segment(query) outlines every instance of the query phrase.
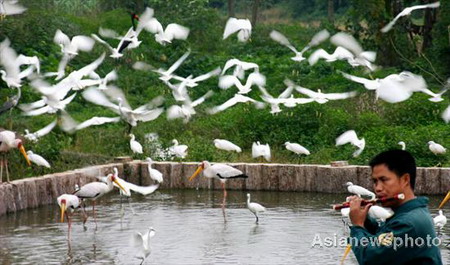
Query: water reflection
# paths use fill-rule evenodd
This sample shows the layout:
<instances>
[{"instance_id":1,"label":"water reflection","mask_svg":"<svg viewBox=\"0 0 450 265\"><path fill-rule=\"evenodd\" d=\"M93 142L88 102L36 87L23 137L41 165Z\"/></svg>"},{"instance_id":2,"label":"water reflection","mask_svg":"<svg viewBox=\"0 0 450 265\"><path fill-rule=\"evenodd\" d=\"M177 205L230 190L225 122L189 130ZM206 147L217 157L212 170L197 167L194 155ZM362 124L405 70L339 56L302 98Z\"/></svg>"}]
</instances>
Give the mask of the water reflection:
<instances>
[{"instance_id":1,"label":"water reflection","mask_svg":"<svg viewBox=\"0 0 450 265\"><path fill-rule=\"evenodd\" d=\"M97 206L97 229L91 216L84 227L82 223L83 218L81 213L75 213L72 218L71 242L67 241L67 223L59 223L59 213L57 205L22 211L15 214L0 217L0 264L139 264L140 260L135 257L137 253L129 244L131 236L135 231L143 232L151 226L155 228L156 234L152 239L152 252L144 264L312 264L337 264L342 256L345 246L338 246L329 248L311 247L315 236L343 238L349 234L344 228L339 212L332 211L330 205L345 200L345 195L306 193L251 192L252 198L266 207L267 211L260 214L259 224L255 224L255 217L246 207L246 192L238 191L228 191L226 213L226 223L221 209L222 191L194 190L169 190L157 192L147 197L137 196L128 202L113 194L102 199ZM445 265L450 263L450 251L442 245L441 249ZM432 197L430 201L432 214L437 214L436 208L441 198ZM444 227L442 238L445 243L449 243L448 230ZM345 264L357 264L354 256L350 255ZM87 207L88 215L92 214L91 207Z\"/></svg>"}]
</instances>

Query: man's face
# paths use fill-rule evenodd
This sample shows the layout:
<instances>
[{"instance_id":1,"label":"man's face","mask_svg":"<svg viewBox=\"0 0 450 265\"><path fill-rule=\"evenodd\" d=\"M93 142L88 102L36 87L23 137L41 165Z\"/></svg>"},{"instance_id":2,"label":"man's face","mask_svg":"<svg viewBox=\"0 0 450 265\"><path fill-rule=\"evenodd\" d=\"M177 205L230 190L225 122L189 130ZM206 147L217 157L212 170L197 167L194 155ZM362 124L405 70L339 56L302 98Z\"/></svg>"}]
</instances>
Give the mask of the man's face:
<instances>
[{"instance_id":1,"label":"man's face","mask_svg":"<svg viewBox=\"0 0 450 265\"><path fill-rule=\"evenodd\" d=\"M409 185L409 179L406 174L401 177L397 176L394 172L390 171L385 164L381 164L373 167L372 172L372 178L375 192L378 198L390 198L400 193L404 193L405 188ZM389 202L385 202L381 205L384 207L396 207L400 205L402 201L391 201Z\"/></svg>"}]
</instances>

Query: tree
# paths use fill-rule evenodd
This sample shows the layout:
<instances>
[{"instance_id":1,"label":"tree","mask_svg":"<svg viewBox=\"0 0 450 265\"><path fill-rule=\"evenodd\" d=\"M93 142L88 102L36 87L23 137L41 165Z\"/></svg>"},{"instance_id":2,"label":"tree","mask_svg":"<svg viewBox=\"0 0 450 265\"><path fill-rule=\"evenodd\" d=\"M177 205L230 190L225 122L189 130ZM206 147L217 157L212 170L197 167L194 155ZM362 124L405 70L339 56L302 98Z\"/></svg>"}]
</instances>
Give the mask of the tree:
<instances>
[{"instance_id":1,"label":"tree","mask_svg":"<svg viewBox=\"0 0 450 265\"><path fill-rule=\"evenodd\" d=\"M235 17L235 8L234 10L235 5L235 1L233 0L228 0L228 16L231 17Z\"/></svg>"},{"instance_id":2,"label":"tree","mask_svg":"<svg viewBox=\"0 0 450 265\"><path fill-rule=\"evenodd\" d=\"M252 26L255 27L257 22L258 15L258 11L260 2L260 0L254 0L253 2L252 19Z\"/></svg>"},{"instance_id":3,"label":"tree","mask_svg":"<svg viewBox=\"0 0 450 265\"><path fill-rule=\"evenodd\" d=\"M329 22L333 23L334 21L334 0L328 0L328 18Z\"/></svg>"}]
</instances>

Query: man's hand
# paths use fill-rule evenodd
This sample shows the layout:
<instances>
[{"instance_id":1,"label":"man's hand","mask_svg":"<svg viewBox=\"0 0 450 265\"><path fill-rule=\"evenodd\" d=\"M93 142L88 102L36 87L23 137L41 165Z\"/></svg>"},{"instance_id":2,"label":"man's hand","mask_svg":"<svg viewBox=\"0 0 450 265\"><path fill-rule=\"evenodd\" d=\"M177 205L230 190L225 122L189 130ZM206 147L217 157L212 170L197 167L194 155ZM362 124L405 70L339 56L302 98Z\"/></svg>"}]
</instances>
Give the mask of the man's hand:
<instances>
[{"instance_id":1,"label":"man's hand","mask_svg":"<svg viewBox=\"0 0 450 265\"><path fill-rule=\"evenodd\" d=\"M354 226L359 226L364 227L364 223L368 213L368 211L372 204L368 204L364 206L361 206L361 203L362 199L357 196L353 196L351 197L350 198L350 210L349 217L351 221Z\"/></svg>"}]
</instances>

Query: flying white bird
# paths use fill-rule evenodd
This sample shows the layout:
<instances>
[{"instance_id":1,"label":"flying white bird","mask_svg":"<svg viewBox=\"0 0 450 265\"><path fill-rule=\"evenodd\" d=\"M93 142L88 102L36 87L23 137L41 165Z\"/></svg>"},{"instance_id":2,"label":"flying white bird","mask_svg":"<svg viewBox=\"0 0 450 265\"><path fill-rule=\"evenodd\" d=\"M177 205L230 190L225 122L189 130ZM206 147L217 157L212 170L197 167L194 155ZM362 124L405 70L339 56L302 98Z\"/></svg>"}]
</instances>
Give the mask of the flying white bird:
<instances>
[{"instance_id":1,"label":"flying white bird","mask_svg":"<svg viewBox=\"0 0 450 265\"><path fill-rule=\"evenodd\" d=\"M340 71L342 75L346 78L350 80L364 85L365 88L369 90L377 90L380 86L380 79L376 78L378 79L373 80L360 77L348 74Z\"/></svg>"},{"instance_id":2,"label":"flying white bird","mask_svg":"<svg viewBox=\"0 0 450 265\"><path fill-rule=\"evenodd\" d=\"M271 106L270 114L275 114L281 112L280 104L283 104L285 107L292 108L300 104L304 104L313 102L316 100L309 98L294 98L292 94L294 89L295 85L291 80L286 79L284 82L286 84L287 88L275 98L270 94L268 92L264 87L258 86L259 90L261 91L262 95L260 96L263 101L267 103Z\"/></svg>"},{"instance_id":3,"label":"flying white bird","mask_svg":"<svg viewBox=\"0 0 450 265\"><path fill-rule=\"evenodd\" d=\"M257 225L259 220L258 215L258 213L265 212L266 210L266 208L259 204L254 202L250 202L251 197L250 193L247 193L247 208L255 215L256 219L256 223Z\"/></svg>"},{"instance_id":4,"label":"flying white bird","mask_svg":"<svg viewBox=\"0 0 450 265\"><path fill-rule=\"evenodd\" d=\"M188 94L183 95L184 99L184 101L183 105L179 106L180 105L174 105L170 106L167 110L167 119L170 120L179 118L183 118L185 123L189 122L190 119L192 115L196 114L195 107L203 103L203 102L214 94L212 90L211 90L206 93L206 94L192 102Z\"/></svg>"},{"instance_id":5,"label":"flying white bird","mask_svg":"<svg viewBox=\"0 0 450 265\"><path fill-rule=\"evenodd\" d=\"M220 180L223 188L224 196L222 207L224 210L226 201L227 194L226 190L225 183L228 179L243 178L245 179L249 177L241 171L235 168L228 165L222 164L216 164L212 165L207 161L203 161L198 167L191 177L190 176L189 181L192 181L199 173L203 171L203 175L208 178L214 178Z\"/></svg>"},{"instance_id":6,"label":"flying white bird","mask_svg":"<svg viewBox=\"0 0 450 265\"><path fill-rule=\"evenodd\" d=\"M61 216L61 223L64 222L64 215L68 216L67 217L68 223L68 237L70 241L71 224L71 220L69 212L71 213L80 206L80 200L77 196L70 194L63 194L57 198L57 202L60 208Z\"/></svg>"},{"instance_id":7,"label":"flying white bird","mask_svg":"<svg viewBox=\"0 0 450 265\"><path fill-rule=\"evenodd\" d=\"M153 160L149 157L147 157L146 160L148 164L147 165L148 170L150 178L158 182L158 183L162 183L163 181L163 174L159 171L156 169L152 168L152 166Z\"/></svg>"},{"instance_id":8,"label":"flying white bird","mask_svg":"<svg viewBox=\"0 0 450 265\"><path fill-rule=\"evenodd\" d=\"M172 23L166 26L164 30L161 24L156 18L152 18L145 26L146 30L150 32L155 34L155 41L162 45L165 45L172 42L172 40L177 39L182 40L186 40L190 32L189 28L183 26L175 23Z\"/></svg>"},{"instance_id":9,"label":"flying white bird","mask_svg":"<svg viewBox=\"0 0 450 265\"><path fill-rule=\"evenodd\" d=\"M435 141L429 141L428 143L430 151L436 155L438 155L446 153L446 148L439 144L434 142Z\"/></svg>"},{"instance_id":10,"label":"flying white bird","mask_svg":"<svg viewBox=\"0 0 450 265\"><path fill-rule=\"evenodd\" d=\"M320 89L318 89L316 93L315 91L299 86L295 86L295 88L298 92L307 96L315 100L318 104L323 104L329 101L330 100L336 100L345 99L356 96L357 92L356 91L339 93L322 93Z\"/></svg>"},{"instance_id":11,"label":"flying white bird","mask_svg":"<svg viewBox=\"0 0 450 265\"><path fill-rule=\"evenodd\" d=\"M223 35L223 39L225 39L232 34L238 32L237 36L239 41L242 42L246 42L250 38L252 29L252 25L248 19L237 19L233 17L230 17L227 22L225 28Z\"/></svg>"},{"instance_id":12,"label":"flying white bird","mask_svg":"<svg viewBox=\"0 0 450 265\"><path fill-rule=\"evenodd\" d=\"M343 32L339 32L330 38L330 41L335 45L339 47L340 46L351 52L355 57L347 61L353 66L363 66L370 70L370 71L374 71L377 67L372 64L376 58L376 52L370 51L364 51L358 41L351 35L347 33Z\"/></svg>"},{"instance_id":13,"label":"flying white bird","mask_svg":"<svg viewBox=\"0 0 450 265\"><path fill-rule=\"evenodd\" d=\"M31 166L31 162L29 159L21 139L17 138L15 132L4 130L5 131L0 131L0 183L2 182L3 168L5 165L7 180L7 182L10 182L9 175L8 165L8 161L6 157L6 153L11 149L17 148L22 154L25 158L27 162L28 165Z\"/></svg>"},{"instance_id":14,"label":"flying white bird","mask_svg":"<svg viewBox=\"0 0 450 265\"><path fill-rule=\"evenodd\" d=\"M321 59L325 59L326 62L333 62L339 60L347 60L348 63L353 66L357 66L360 64L355 64L354 60L355 56L348 50L340 46L338 46L332 54L330 54L323 49L318 49L313 52L308 58L308 61L310 65L314 65L315 64Z\"/></svg>"},{"instance_id":15,"label":"flying white bird","mask_svg":"<svg viewBox=\"0 0 450 265\"><path fill-rule=\"evenodd\" d=\"M138 258L142 259L141 265L142 264L143 264L146 258L150 255L151 251L151 244L150 239L155 236L155 231L156 230L151 227L149 227L147 232L144 234L139 233L141 232L135 232L132 237L131 243L132 247L136 248L138 253Z\"/></svg>"},{"instance_id":16,"label":"flying white bird","mask_svg":"<svg viewBox=\"0 0 450 265\"><path fill-rule=\"evenodd\" d=\"M260 144L260 142L258 140L257 142L253 142L252 147L252 156L253 158L262 157L267 161L270 162L271 158L271 152L269 144Z\"/></svg>"},{"instance_id":17,"label":"flying white bird","mask_svg":"<svg viewBox=\"0 0 450 265\"><path fill-rule=\"evenodd\" d=\"M243 151L242 150L240 147L233 143L227 140L221 139L215 139L214 142L215 147L222 150L229 151L234 151L239 153Z\"/></svg>"},{"instance_id":18,"label":"flying white bird","mask_svg":"<svg viewBox=\"0 0 450 265\"><path fill-rule=\"evenodd\" d=\"M171 66L167 70L162 68L156 69L152 66L143 62L137 61L133 66L134 69L138 70L142 70L146 71L150 70L157 73L161 75L159 78L163 81L167 81L173 78L175 70L179 68L179 67L186 59L189 55L191 51L189 50L184 54Z\"/></svg>"},{"instance_id":19,"label":"flying white bird","mask_svg":"<svg viewBox=\"0 0 450 265\"><path fill-rule=\"evenodd\" d=\"M30 160L30 161L39 166L45 166L43 167L51 168L51 167L48 161L41 156L32 152L33 151L27 151L27 154Z\"/></svg>"},{"instance_id":20,"label":"flying white bird","mask_svg":"<svg viewBox=\"0 0 450 265\"><path fill-rule=\"evenodd\" d=\"M326 40L330 35L328 31L327 30L323 30L315 34L314 36L307 46L306 46L299 52L289 41L283 34L277 31L273 30L270 34L270 37L275 41L285 46L295 53L295 56L291 58L293 61L297 61L299 62L304 60L303 53L308 50L312 47L316 46Z\"/></svg>"},{"instance_id":21,"label":"flying white bird","mask_svg":"<svg viewBox=\"0 0 450 265\"><path fill-rule=\"evenodd\" d=\"M374 200L376 196L374 193L368 190L367 189L357 185L355 185L351 182L347 182L346 184L348 192L349 192L358 196L359 197L363 196L367 196L370 197L370 200Z\"/></svg>"},{"instance_id":22,"label":"flying white bird","mask_svg":"<svg viewBox=\"0 0 450 265\"><path fill-rule=\"evenodd\" d=\"M222 70L221 75L224 75L227 71L229 69L234 67L233 73L232 75L242 80L245 76L245 71L252 69L253 69L254 72L259 72L259 65L255 63L251 62L240 61L239 59L230 59L226 62L224 67Z\"/></svg>"},{"instance_id":23,"label":"flying white bird","mask_svg":"<svg viewBox=\"0 0 450 265\"><path fill-rule=\"evenodd\" d=\"M129 134L130 140L130 147L134 154L135 153L142 154L143 152L143 148L141 144L137 141L135 139L135 135L133 134Z\"/></svg>"},{"instance_id":24,"label":"flying white bird","mask_svg":"<svg viewBox=\"0 0 450 265\"><path fill-rule=\"evenodd\" d=\"M400 17L410 15L412 11L420 9L431 8L437 8L440 6L440 2L436 2L434 3L422 5L418 5L406 8L397 15L394 19L381 29L381 32L385 33L389 31Z\"/></svg>"},{"instance_id":25,"label":"flying white bird","mask_svg":"<svg viewBox=\"0 0 450 265\"><path fill-rule=\"evenodd\" d=\"M361 154L365 147L365 140L364 138L358 139L356 132L353 130L349 130L340 135L336 140L336 146L344 145L345 144L350 143L359 148L353 153L353 157L357 157Z\"/></svg>"},{"instance_id":26,"label":"flying white bird","mask_svg":"<svg viewBox=\"0 0 450 265\"><path fill-rule=\"evenodd\" d=\"M286 149L300 155L302 154L306 155L310 155L310 154L309 150L308 150L304 147L297 143L295 143L285 142L285 145Z\"/></svg>"},{"instance_id":27,"label":"flying white bird","mask_svg":"<svg viewBox=\"0 0 450 265\"><path fill-rule=\"evenodd\" d=\"M19 4L17 0L4 0L0 1L0 18L3 18L7 16L8 15L14 15L23 13L28 8L26 8Z\"/></svg>"},{"instance_id":28,"label":"flying white bird","mask_svg":"<svg viewBox=\"0 0 450 265\"><path fill-rule=\"evenodd\" d=\"M405 142L401 141L397 143L399 144L398 145L402 146L401 147L401 150L406 150L406 146Z\"/></svg>"},{"instance_id":29,"label":"flying white bird","mask_svg":"<svg viewBox=\"0 0 450 265\"><path fill-rule=\"evenodd\" d=\"M234 96L227 101L220 105L206 110L207 113L211 114L215 114L219 112L223 111L228 108L233 106L238 103L243 103L250 102L254 104L257 109L259 109L263 108L265 104L262 102L257 101L249 97L236 93Z\"/></svg>"},{"instance_id":30,"label":"flying white bird","mask_svg":"<svg viewBox=\"0 0 450 265\"><path fill-rule=\"evenodd\" d=\"M195 87L197 86L199 82L204 81L214 76L216 76L220 74L222 70L220 69L222 68L218 67L217 68L209 72L198 76L194 78L191 76L187 76L189 77L185 78L178 76L174 75L173 78L174 79L181 81L186 83L185 87Z\"/></svg>"},{"instance_id":31,"label":"flying white bird","mask_svg":"<svg viewBox=\"0 0 450 265\"><path fill-rule=\"evenodd\" d=\"M439 210L439 214L435 217L433 218L434 224L438 229L440 231L446 225L447 221L447 219L445 215L444 215L442 210Z\"/></svg>"},{"instance_id":32,"label":"flying white bird","mask_svg":"<svg viewBox=\"0 0 450 265\"><path fill-rule=\"evenodd\" d=\"M261 86L265 86L266 82L266 77L258 72L254 72L249 75L245 84L243 85L237 77L232 75L225 75L220 77L218 86L222 89L227 89L231 87L231 86L235 86L239 89L238 93L241 94L246 94L250 92L253 85Z\"/></svg>"},{"instance_id":33,"label":"flying white bird","mask_svg":"<svg viewBox=\"0 0 450 265\"><path fill-rule=\"evenodd\" d=\"M169 151L174 155L179 158L183 159L187 156L187 152L188 146L186 145L179 145L179 144L178 140L174 139L172 140L173 146L169 147Z\"/></svg>"},{"instance_id":34,"label":"flying white bird","mask_svg":"<svg viewBox=\"0 0 450 265\"><path fill-rule=\"evenodd\" d=\"M75 130L79 130L84 129L88 127L96 125L100 125L108 123L116 123L120 121L120 117L98 117L96 116L82 122L75 126Z\"/></svg>"},{"instance_id":35,"label":"flying white bird","mask_svg":"<svg viewBox=\"0 0 450 265\"><path fill-rule=\"evenodd\" d=\"M56 126L57 122L57 120L55 120L43 128L33 133L30 133L28 129L25 129L25 133L26 133L24 136L27 140L35 142L37 142L39 138L40 138L46 135Z\"/></svg>"},{"instance_id":36,"label":"flying white bird","mask_svg":"<svg viewBox=\"0 0 450 265\"><path fill-rule=\"evenodd\" d=\"M448 123L450 122L450 104L444 111L442 114L442 117L445 122Z\"/></svg>"}]
</instances>

